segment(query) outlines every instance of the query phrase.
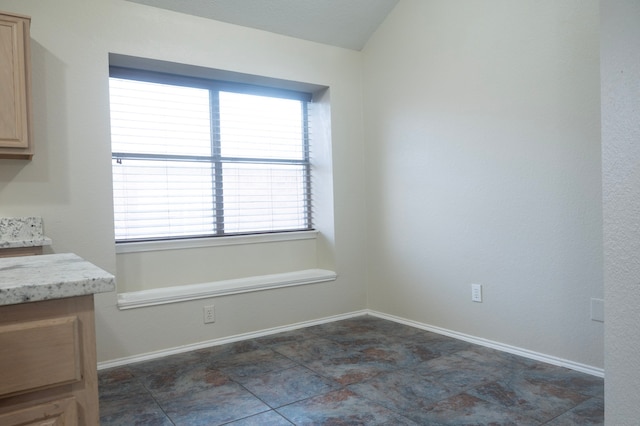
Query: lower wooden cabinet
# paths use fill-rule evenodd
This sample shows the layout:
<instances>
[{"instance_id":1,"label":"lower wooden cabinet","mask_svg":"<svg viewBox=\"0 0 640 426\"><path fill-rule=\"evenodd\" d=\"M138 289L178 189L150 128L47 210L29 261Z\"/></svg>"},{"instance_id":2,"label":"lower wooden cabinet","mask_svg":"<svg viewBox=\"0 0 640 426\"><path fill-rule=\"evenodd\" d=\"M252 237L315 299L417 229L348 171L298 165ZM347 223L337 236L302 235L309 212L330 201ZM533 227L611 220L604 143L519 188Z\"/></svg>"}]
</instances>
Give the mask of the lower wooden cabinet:
<instances>
[{"instance_id":1,"label":"lower wooden cabinet","mask_svg":"<svg viewBox=\"0 0 640 426\"><path fill-rule=\"evenodd\" d=\"M0 306L0 426L43 426L66 425L94 426L99 424L93 295L4 306Z\"/></svg>"},{"instance_id":2,"label":"lower wooden cabinet","mask_svg":"<svg viewBox=\"0 0 640 426\"><path fill-rule=\"evenodd\" d=\"M76 400L72 397L55 400L42 404L26 406L22 408L17 408L5 414L0 414L0 425L7 426L74 426L78 425L78 413Z\"/></svg>"}]
</instances>

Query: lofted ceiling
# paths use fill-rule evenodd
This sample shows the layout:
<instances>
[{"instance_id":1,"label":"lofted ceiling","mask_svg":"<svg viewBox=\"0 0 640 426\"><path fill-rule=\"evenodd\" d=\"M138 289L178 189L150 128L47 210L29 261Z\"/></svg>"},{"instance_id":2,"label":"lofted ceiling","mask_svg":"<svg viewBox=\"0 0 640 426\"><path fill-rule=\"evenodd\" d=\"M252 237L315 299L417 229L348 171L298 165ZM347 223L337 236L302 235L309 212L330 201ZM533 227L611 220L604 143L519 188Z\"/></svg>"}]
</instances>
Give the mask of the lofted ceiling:
<instances>
[{"instance_id":1,"label":"lofted ceiling","mask_svg":"<svg viewBox=\"0 0 640 426\"><path fill-rule=\"evenodd\" d=\"M400 0L127 0L137 3L253 28L325 44L356 50L361 50L377 28Z\"/></svg>"}]
</instances>

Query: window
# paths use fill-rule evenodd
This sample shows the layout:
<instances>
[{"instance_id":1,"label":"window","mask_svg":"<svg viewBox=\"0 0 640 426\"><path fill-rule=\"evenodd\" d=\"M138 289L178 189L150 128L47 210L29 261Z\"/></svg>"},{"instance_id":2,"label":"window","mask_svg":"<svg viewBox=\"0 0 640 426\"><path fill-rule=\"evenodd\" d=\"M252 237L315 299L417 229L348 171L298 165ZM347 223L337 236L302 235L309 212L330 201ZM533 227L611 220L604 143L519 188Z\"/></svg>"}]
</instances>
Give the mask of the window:
<instances>
[{"instance_id":1,"label":"window","mask_svg":"<svg viewBox=\"0 0 640 426\"><path fill-rule=\"evenodd\" d=\"M307 230L313 229L311 194L308 111L311 94L264 87L110 67L110 80L113 188L116 242Z\"/></svg>"}]
</instances>

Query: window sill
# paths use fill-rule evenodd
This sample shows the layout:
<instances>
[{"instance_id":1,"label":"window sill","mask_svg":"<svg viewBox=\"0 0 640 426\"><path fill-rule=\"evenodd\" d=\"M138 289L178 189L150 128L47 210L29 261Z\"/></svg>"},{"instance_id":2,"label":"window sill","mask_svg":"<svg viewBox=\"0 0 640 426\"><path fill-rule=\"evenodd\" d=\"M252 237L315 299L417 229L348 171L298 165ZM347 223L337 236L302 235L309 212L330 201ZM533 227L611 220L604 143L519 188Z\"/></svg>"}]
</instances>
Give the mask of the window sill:
<instances>
[{"instance_id":1,"label":"window sill","mask_svg":"<svg viewBox=\"0 0 640 426\"><path fill-rule=\"evenodd\" d=\"M201 238L183 239L156 241L130 242L120 243L116 244L116 254L155 251L184 249L193 248L223 246L272 242L301 240L317 238L318 231L311 231L285 232L279 233L244 235L219 237Z\"/></svg>"},{"instance_id":2,"label":"window sill","mask_svg":"<svg viewBox=\"0 0 640 426\"><path fill-rule=\"evenodd\" d=\"M310 269L299 271L219 281L207 283L177 286L139 291L119 294L117 305L120 310L132 309L136 308L194 300L236 294L272 289L310 284L337 280L337 274L333 271L321 269Z\"/></svg>"}]
</instances>

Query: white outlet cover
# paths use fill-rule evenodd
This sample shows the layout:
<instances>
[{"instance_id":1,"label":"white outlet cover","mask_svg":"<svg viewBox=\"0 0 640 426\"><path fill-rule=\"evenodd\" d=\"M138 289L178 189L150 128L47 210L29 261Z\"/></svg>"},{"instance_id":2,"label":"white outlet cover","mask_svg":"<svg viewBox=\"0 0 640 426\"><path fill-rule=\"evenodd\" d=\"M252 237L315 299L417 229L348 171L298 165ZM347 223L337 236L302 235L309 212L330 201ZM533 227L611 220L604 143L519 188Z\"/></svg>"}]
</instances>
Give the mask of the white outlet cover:
<instances>
[{"instance_id":1,"label":"white outlet cover","mask_svg":"<svg viewBox=\"0 0 640 426\"><path fill-rule=\"evenodd\" d=\"M210 306L204 306L203 309L203 315L204 323L206 324L215 322L215 313L214 306L212 305Z\"/></svg>"}]
</instances>

